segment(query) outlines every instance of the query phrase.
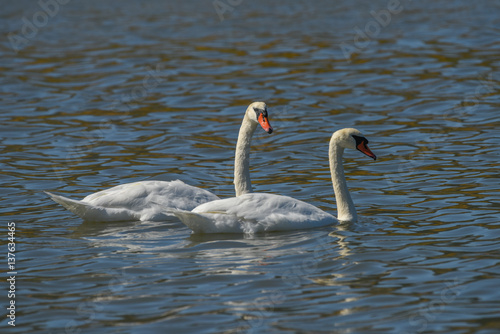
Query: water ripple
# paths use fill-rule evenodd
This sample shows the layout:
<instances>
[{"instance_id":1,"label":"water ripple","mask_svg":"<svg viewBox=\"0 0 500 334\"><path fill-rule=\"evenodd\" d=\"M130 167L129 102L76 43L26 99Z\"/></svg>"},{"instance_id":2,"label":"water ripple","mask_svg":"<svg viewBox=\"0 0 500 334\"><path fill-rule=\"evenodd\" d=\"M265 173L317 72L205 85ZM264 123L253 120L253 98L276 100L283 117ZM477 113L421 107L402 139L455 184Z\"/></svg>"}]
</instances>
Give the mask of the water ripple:
<instances>
[{"instance_id":1,"label":"water ripple","mask_svg":"<svg viewBox=\"0 0 500 334\"><path fill-rule=\"evenodd\" d=\"M23 34L23 23L42 11L41 5L26 1L8 2L0 15L2 19L0 113L1 209L2 220L16 222L18 289L17 331L55 332L139 332L220 333L314 332L319 333L492 333L498 330L499 287L499 253L498 128L498 1L481 7L465 1L401 1L402 9L376 34L365 32L367 42L355 44L356 32L378 23L373 15L387 10L387 2L358 0L349 2L228 2L232 7L220 17L212 2L121 1L119 6L97 1L66 3L15 50L8 33ZM77 198L120 183L151 179L170 180L178 178L226 197L234 194L232 182L233 156L237 133L246 106L253 100L266 100L274 133L257 132L252 143L251 168L254 190L293 196L336 214L327 160L329 135L341 127L356 127L364 132L379 160L373 162L352 151L345 154L345 167L349 185L361 221L311 230L249 236L227 235L195 236L175 218L162 222L84 223L43 195L43 189ZM347 58L341 43L356 48Z\"/></svg>"}]
</instances>

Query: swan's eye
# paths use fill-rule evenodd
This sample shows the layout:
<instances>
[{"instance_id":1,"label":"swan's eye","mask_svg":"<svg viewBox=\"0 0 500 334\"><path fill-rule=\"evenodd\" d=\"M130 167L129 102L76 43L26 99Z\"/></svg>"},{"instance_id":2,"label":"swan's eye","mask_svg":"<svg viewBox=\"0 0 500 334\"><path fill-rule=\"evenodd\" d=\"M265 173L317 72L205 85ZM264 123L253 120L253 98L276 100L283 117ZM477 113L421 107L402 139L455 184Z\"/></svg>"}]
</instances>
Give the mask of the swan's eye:
<instances>
[{"instance_id":1,"label":"swan's eye","mask_svg":"<svg viewBox=\"0 0 500 334\"><path fill-rule=\"evenodd\" d=\"M266 117L267 117L267 110L263 109L255 108L254 106L254 110L256 113L257 118L259 115L260 114L261 114Z\"/></svg>"},{"instance_id":2,"label":"swan's eye","mask_svg":"<svg viewBox=\"0 0 500 334\"><path fill-rule=\"evenodd\" d=\"M356 146L359 145L359 144L365 142L363 143L367 144L370 142L364 137L353 135L351 136L354 138L356 142Z\"/></svg>"}]
</instances>

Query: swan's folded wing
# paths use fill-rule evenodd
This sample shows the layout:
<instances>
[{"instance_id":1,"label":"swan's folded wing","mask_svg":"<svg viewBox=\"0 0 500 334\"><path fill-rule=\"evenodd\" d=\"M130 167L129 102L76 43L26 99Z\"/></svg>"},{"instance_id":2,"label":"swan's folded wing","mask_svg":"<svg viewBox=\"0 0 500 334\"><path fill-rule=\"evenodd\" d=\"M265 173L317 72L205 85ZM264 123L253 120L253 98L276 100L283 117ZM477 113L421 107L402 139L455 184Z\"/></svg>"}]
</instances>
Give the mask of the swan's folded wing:
<instances>
[{"instance_id":1,"label":"swan's folded wing","mask_svg":"<svg viewBox=\"0 0 500 334\"><path fill-rule=\"evenodd\" d=\"M190 210L203 203L219 199L217 196L206 190L189 185L179 180L173 181L143 181L124 184L120 185L89 195L82 200L93 205L109 208L124 208L138 212L146 208L157 207Z\"/></svg>"}]
</instances>

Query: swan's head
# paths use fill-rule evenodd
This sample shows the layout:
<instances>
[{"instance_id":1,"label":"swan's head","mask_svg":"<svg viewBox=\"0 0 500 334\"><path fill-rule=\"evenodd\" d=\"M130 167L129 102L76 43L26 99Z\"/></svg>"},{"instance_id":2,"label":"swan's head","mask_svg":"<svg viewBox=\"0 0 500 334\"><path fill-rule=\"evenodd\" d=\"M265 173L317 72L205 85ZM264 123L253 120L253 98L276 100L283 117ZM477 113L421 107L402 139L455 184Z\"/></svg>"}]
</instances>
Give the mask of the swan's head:
<instances>
[{"instance_id":1,"label":"swan's head","mask_svg":"<svg viewBox=\"0 0 500 334\"><path fill-rule=\"evenodd\" d=\"M246 114L249 119L254 122L260 124L263 129L269 134L273 133L273 129L270 124L268 119L267 106L264 102L252 102L247 109Z\"/></svg>"},{"instance_id":2,"label":"swan's head","mask_svg":"<svg viewBox=\"0 0 500 334\"><path fill-rule=\"evenodd\" d=\"M332 137L332 141L338 145L342 147L351 149L355 149L376 160L376 156L368 147L368 141L359 130L352 128L345 128L335 132Z\"/></svg>"}]
</instances>

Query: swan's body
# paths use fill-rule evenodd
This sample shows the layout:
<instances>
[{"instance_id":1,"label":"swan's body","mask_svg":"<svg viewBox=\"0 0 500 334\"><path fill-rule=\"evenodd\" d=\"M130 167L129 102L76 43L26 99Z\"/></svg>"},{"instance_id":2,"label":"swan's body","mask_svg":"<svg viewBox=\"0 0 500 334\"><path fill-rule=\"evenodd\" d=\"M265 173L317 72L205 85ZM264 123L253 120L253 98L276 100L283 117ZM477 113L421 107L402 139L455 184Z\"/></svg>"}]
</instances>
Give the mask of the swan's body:
<instances>
[{"instance_id":1,"label":"swan's body","mask_svg":"<svg viewBox=\"0 0 500 334\"><path fill-rule=\"evenodd\" d=\"M75 200L46 192L53 200L87 221L125 221L129 220L156 221L164 220L168 216L173 216L169 209L190 210L203 203L218 200L217 196L203 189L188 185L178 179L174 181L145 181L123 184L89 195L82 200ZM251 138L259 123L267 133L273 133L267 117L267 105L262 102L254 102L248 107L240 129L235 157L235 177L234 181L237 196L252 191L249 170L249 155Z\"/></svg>"},{"instance_id":2,"label":"swan's body","mask_svg":"<svg viewBox=\"0 0 500 334\"><path fill-rule=\"evenodd\" d=\"M86 221L123 221L130 220L153 221L161 221L171 214L166 212L165 208L175 208L188 210L202 203L219 199L217 196L206 190L189 185L179 180L173 181L145 181L123 184L89 195L80 201L45 192L54 200Z\"/></svg>"},{"instance_id":3,"label":"swan's body","mask_svg":"<svg viewBox=\"0 0 500 334\"><path fill-rule=\"evenodd\" d=\"M177 210L173 213L186 225L196 233L252 233L289 230L318 227L328 225L336 222L336 218L330 214L323 211L308 203L286 196L261 193L249 193L241 196L205 203L197 207L192 211L185 211Z\"/></svg>"},{"instance_id":4,"label":"swan's body","mask_svg":"<svg viewBox=\"0 0 500 334\"><path fill-rule=\"evenodd\" d=\"M209 202L202 204L191 211L179 210L172 211L181 221L196 233L250 233L279 231L311 228L328 225L341 221L356 221L357 217L355 207L348 190L343 170L342 159L344 148L355 148L376 160L376 156L367 147L368 142L358 130L349 128L340 130L334 133L330 141L329 151L330 167L333 185L337 203L338 219L332 215L312 205L290 197L271 194L250 193L237 197Z\"/></svg>"}]
</instances>

